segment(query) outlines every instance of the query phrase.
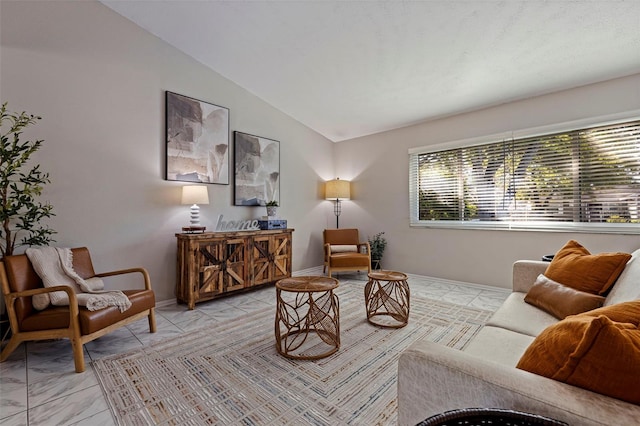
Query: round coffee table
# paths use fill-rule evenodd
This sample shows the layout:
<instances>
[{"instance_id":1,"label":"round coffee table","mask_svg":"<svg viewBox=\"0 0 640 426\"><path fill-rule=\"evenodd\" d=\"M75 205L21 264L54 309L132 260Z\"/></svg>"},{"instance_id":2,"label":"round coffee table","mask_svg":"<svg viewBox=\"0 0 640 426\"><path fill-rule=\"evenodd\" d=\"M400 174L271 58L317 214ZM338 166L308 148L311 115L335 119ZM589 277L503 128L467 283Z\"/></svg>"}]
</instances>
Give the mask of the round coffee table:
<instances>
[{"instance_id":1,"label":"round coffee table","mask_svg":"<svg viewBox=\"0 0 640 426\"><path fill-rule=\"evenodd\" d=\"M408 324L410 304L410 290L407 281L407 275L401 272L393 271L381 270L368 273L369 280L365 286L365 299L367 315L367 320L372 324L384 327L399 328L406 326ZM381 316L390 317L385 321L380 318Z\"/></svg>"},{"instance_id":2,"label":"round coffee table","mask_svg":"<svg viewBox=\"0 0 640 426\"><path fill-rule=\"evenodd\" d=\"M339 303L338 298L332 291L340 285L337 279L321 276L301 276L282 279L276 283L276 295L277 301L275 323L276 348L279 354L292 359L313 360L328 356L336 352L340 346L339 317Z\"/></svg>"}]
</instances>

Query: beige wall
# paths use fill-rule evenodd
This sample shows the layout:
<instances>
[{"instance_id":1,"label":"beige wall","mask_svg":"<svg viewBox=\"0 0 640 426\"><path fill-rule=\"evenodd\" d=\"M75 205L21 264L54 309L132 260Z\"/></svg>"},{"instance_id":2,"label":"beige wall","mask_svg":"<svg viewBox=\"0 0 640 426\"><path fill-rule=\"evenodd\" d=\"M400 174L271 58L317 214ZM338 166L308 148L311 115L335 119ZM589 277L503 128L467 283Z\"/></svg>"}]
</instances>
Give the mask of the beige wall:
<instances>
[{"instance_id":1,"label":"beige wall","mask_svg":"<svg viewBox=\"0 0 640 426\"><path fill-rule=\"evenodd\" d=\"M164 181L164 91L169 90L230 108L230 128L281 141L281 214L294 229L294 271L321 264L321 231L333 218L330 203L321 200L318 189L323 181L332 177L334 144L100 4L92 1L0 2L1 19L0 96L13 111L26 110L44 119L24 136L46 139L36 158L44 170L50 172L52 183L47 186L43 197L54 205L56 216L51 222L59 246L87 245L90 249L98 272L142 264L149 270L159 301L174 298L176 250L174 233L188 223L188 206L180 206L181 183ZM265 215L262 208L234 207L232 186L208 185L211 205L201 207L201 221L212 226L219 212L229 219L247 219Z\"/></svg>"},{"instance_id":2,"label":"beige wall","mask_svg":"<svg viewBox=\"0 0 640 426\"><path fill-rule=\"evenodd\" d=\"M640 110L640 74L628 77L490 108L375 135L338 143L335 151L336 171L340 177L353 180L354 200L344 203L341 226L358 226L366 235L385 230L389 242L382 266L412 273L505 287L510 287L511 265L517 259L540 259L542 255L555 253L568 239L576 239L592 252L613 251L632 251L640 247L640 236L621 235L512 231L458 230L409 228L408 169L408 148L460 140L503 132Z\"/></svg>"}]
</instances>

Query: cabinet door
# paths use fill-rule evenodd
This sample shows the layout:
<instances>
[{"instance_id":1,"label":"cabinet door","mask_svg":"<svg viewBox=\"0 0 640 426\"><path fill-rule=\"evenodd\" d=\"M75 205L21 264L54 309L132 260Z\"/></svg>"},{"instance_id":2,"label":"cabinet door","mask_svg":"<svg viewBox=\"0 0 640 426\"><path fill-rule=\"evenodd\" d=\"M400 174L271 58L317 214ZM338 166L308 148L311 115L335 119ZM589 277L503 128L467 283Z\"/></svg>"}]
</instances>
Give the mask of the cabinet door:
<instances>
[{"instance_id":1,"label":"cabinet door","mask_svg":"<svg viewBox=\"0 0 640 426\"><path fill-rule=\"evenodd\" d=\"M197 278L196 299L205 299L223 293L224 289L224 272L226 268L226 245L224 240L215 240L211 241L199 241L197 244Z\"/></svg>"},{"instance_id":2,"label":"cabinet door","mask_svg":"<svg viewBox=\"0 0 640 426\"><path fill-rule=\"evenodd\" d=\"M253 284L256 285L265 284L273 281L273 265L273 257L271 253L271 246L272 236L254 236L252 239L252 272Z\"/></svg>"},{"instance_id":3,"label":"cabinet door","mask_svg":"<svg viewBox=\"0 0 640 426\"><path fill-rule=\"evenodd\" d=\"M210 241L202 241L198 243L198 287L197 291L199 299L208 298L226 292L244 288L247 283L246 276L247 256L246 243L246 239L242 238L235 238L226 240L222 239Z\"/></svg>"},{"instance_id":4,"label":"cabinet door","mask_svg":"<svg viewBox=\"0 0 640 426\"><path fill-rule=\"evenodd\" d=\"M223 291L231 291L241 289L250 286L250 281L247 273L248 263L247 259L248 255L248 238L241 238L226 239L226 263L224 277L224 287Z\"/></svg>"},{"instance_id":5,"label":"cabinet door","mask_svg":"<svg viewBox=\"0 0 640 426\"><path fill-rule=\"evenodd\" d=\"M273 282L291 275L291 238L289 233L278 234L265 236L254 236L252 244L252 270L253 284L256 285L264 284Z\"/></svg>"},{"instance_id":6,"label":"cabinet door","mask_svg":"<svg viewBox=\"0 0 640 426\"><path fill-rule=\"evenodd\" d=\"M277 280L291 276L291 249L291 233L282 233L284 234L273 235L271 242L271 247L273 270L272 279Z\"/></svg>"}]
</instances>

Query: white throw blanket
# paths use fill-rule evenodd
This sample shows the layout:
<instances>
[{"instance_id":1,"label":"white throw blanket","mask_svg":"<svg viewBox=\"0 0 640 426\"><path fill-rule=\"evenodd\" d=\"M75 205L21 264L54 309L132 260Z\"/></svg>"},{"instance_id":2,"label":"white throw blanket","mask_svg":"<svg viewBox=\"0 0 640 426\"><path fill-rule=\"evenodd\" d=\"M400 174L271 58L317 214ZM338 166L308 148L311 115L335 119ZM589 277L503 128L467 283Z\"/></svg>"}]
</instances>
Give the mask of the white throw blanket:
<instances>
[{"instance_id":1,"label":"white throw blanket","mask_svg":"<svg viewBox=\"0 0 640 426\"><path fill-rule=\"evenodd\" d=\"M86 306L88 310L93 311L105 308L109 306L117 306L122 313L131 306L131 302L125 294L119 290L103 291L104 284L100 278L93 277L86 280L79 276L73 268L73 252L68 248L42 247L44 248L30 248L26 250L26 254L31 262L35 270L47 288L60 285L64 285L73 289L77 296L78 304L82 306ZM69 301L67 293L63 291L57 291L43 295L35 295L33 301L35 309L44 309L50 302L55 306L69 306Z\"/></svg>"}]
</instances>

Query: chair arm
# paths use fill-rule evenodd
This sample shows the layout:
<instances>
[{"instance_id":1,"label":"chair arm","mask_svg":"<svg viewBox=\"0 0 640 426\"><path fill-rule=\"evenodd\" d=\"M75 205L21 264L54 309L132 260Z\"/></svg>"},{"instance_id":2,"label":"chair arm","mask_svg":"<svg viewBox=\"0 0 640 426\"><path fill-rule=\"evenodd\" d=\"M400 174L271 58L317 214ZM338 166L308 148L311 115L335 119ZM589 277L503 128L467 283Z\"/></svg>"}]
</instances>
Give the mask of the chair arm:
<instances>
[{"instance_id":1,"label":"chair arm","mask_svg":"<svg viewBox=\"0 0 640 426\"><path fill-rule=\"evenodd\" d=\"M77 320L79 313L78 301L74 291L70 286L61 285L60 286L46 287L5 294L5 300L7 312L12 329L15 332L20 329L14 308L15 300L21 297L27 297L39 294L44 294L59 291L64 291L68 295L69 303L70 327L74 325Z\"/></svg>"},{"instance_id":2,"label":"chair arm","mask_svg":"<svg viewBox=\"0 0 640 426\"><path fill-rule=\"evenodd\" d=\"M45 287L17 292L13 292L6 295L9 300L13 300L22 297L32 296L38 294L50 293L57 291L62 291L66 292L68 296L71 304L71 300L76 298L75 292L72 288L68 286L60 285L61 286Z\"/></svg>"},{"instance_id":3,"label":"chair arm","mask_svg":"<svg viewBox=\"0 0 640 426\"><path fill-rule=\"evenodd\" d=\"M139 272L143 275L145 290L151 290L150 278L147 269L140 267L132 268L101 273L94 275L101 278L104 277L133 273Z\"/></svg>"},{"instance_id":4,"label":"chair arm","mask_svg":"<svg viewBox=\"0 0 640 426\"><path fill-rule=\"evenodd\" d=\"M363 242L357 244L358 248L358 252L361 253L361 247L365 247L366 249L366 254L370 255L371 251L370 250L370 246L369 242Z\"/></svg>"},{"instance_id":5,"label":"chair arm","mask_svg":"<svg viewBox=\"0 0 640 426\"><path fill-rule=\"evenodd\" d=\"M331 255L331 244L327 243L325 243L324 246L324 250L325 254L327 257Z\"/></svg>"}]
</instances>

